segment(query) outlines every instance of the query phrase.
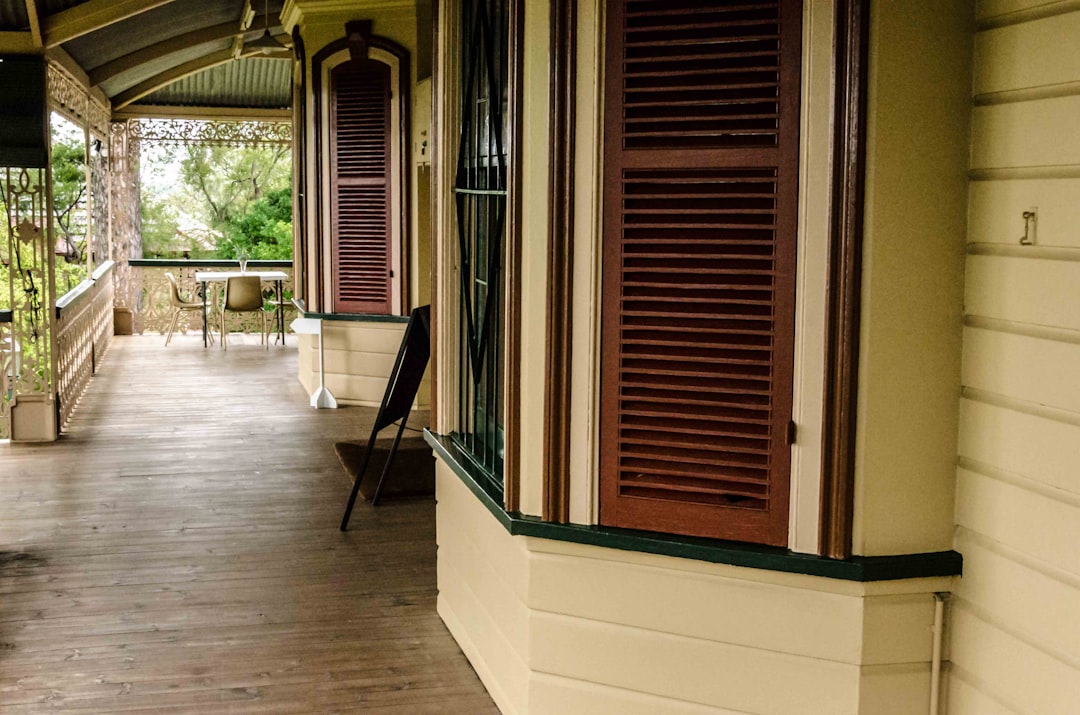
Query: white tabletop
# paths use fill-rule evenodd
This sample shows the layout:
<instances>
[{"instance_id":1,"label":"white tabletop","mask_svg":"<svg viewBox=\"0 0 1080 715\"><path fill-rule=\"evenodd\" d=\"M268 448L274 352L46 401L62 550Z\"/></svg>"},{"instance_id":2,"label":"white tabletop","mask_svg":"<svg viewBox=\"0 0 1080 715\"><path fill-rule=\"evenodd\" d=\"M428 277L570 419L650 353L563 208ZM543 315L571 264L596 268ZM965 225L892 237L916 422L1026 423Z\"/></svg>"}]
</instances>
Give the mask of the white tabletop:
<instances>
[{"instance_id":1,"label":"white tabletop","mask_svg":"<svg viewBox=\"0 0 1080 715\"><path fill-rule=\"evenodd\" d=\"M288 279L288 275L282 271L196 271L195 276L196 282L202 282L225 281L231 277L256 276L265 281L283 281Z\"/></svg>"}]
</instances>

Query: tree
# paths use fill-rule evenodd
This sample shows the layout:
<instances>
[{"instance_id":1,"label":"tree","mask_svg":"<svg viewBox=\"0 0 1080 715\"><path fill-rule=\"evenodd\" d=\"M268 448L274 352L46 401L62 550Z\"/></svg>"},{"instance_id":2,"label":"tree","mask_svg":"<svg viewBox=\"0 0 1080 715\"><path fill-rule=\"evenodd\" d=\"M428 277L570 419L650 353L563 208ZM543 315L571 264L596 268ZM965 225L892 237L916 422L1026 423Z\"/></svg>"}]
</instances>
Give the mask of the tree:
<instances>
[{"instance_id":1,"label":"tree","mask_svg":"<svg viewBox=\"0 0 1080 715\"><path fill-rule=\"evenodd\" d=\"M81 132L76 135L72 131L56 130L55 125L60 123L54 117L54 129L52 133L51 158L53 181L53 197L54 215L58 242L62 241L65 248L65 260L72 264L81 264L84 260L86 245L86 216L84 211L86 204L86 151Z\"/></svg>"},{"instance_id":2,"label":"tree","mask_svg":"<svg viewBox=\"0 0 1080 715\"><path fill-rule=\"evenodd\" d=\"M199 145L150 145L143 152L142 181L143 255L149 257L235 257L238 250L253 258L291 259L291 152L288 146L235 147ZM269 203L258 203L269 198Z\"/></svg>"},{"instance_id":3,"label":"tree","mask_svg":"<svg viewBox=\"0 0 1080 715\"><path fill-rule=\"evenodd\" d=\"M218 255L223 258L234 258L242 254L252 259L263 260L287 260L292 258L292 212L291 189L287 187L269 192L266 196L251 203L244 214L231 219L224 231L224 236L218 245Z\"/></svg>"},{"instance_id":4,"label":"tree","mask_svg":"<svg viewBox=\"0 0 1080 715\"><path fill-rule=\"evenodd\" d=\"M142 242L142 255L146 258L156 258L173 257L186 248L178 242L179 226L176 208L168 202L152 195L144 195L140 203Z\"/></svg>"},{"instance_id":5,"label":"tree","mask_svg":"<svg viewBox=\"0 0 1080 715\"><path fill-rule=\"evenodd\" d=\"M181 178L185 190L197 203L201 217L210 228L223 231L232 220L244 214L251 203L260 199L268 192L290 185L290 150L288 146L242 148L198 145L184 147L186 155L181 162Z\"/></svg>"}]
</instances>

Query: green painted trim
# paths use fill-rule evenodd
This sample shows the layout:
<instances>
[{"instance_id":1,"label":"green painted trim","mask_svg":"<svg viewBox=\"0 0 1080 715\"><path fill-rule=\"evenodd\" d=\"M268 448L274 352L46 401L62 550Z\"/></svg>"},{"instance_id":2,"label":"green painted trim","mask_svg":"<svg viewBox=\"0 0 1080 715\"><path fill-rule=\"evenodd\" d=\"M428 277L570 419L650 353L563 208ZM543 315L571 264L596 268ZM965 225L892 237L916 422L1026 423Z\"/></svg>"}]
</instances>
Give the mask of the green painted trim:
<instances>
[{"instance_id":1,"label":"green painted trim","mask_svg":"<svg viewBox=\"0 0 1080 715\"><path fill-rule=\"evenodd\" d=\"M214 268L239 267L239 262L234 259L207 259L203 260L187 259L131 259L127 262L134 267L203 267ZM291 268L294 263L290 260L248 260L248 266L252 268Z\"/></svg>"},{"instance_id":2,"label":"green painted trim","mask_svg":"<svg viewBox=\"0 0 1080 715\"><path fill-rule=\"evenodd\" d=\"M513 533L512 525L515 518L504 509L500 496L485 485L490 481L475 472L476 468L460 451L450 438L437 434L425 429L424 434L425 439L439 457L461 478L464 483L505 528Z\"/></svg>"},{"instance_id":3,"label":"green painted trim","mask_svg":"<svg viewBox=\"0 0 1080 715\"><path fill-rule=\"evenodd\" d=\"M858 582L865 582L960 575L962 571L962 555L955 551L871 557L853 557L843 561L792 552L786 549L718 540L679 536L610 527L550 523L535 517L505 511L500 501L483 486L483 480L476 475L448 437L425 430L425 439L435 452L511 535L526 536L745 567Z\"/></svg>"},{"instance_id":4,"label":"green painted trim","mask_svg":"<svg viewBox=\"0 0 1080 715\"><path fill-rule=\"evenodd\" d=\"M409 320L409 316L384 315L380 314L353 314L331 313L309 312L305 311L294 300L294 305L302 313L302 317L329 321L350 322L384 323L406 324Z\"/></svg>"},{"instance_id":5,"label":"green painted trim","mask_svg":"<svg viewBox=\"0 0 1080 715\"><path fill-rule=\"evenodd\" d=\"M0 323L11 323L13 319L13 311L4 309L6 310L0 310Z\"/></svg>"},{"instance_id":6,"label":"green painted trim","mask_svg":"<svg viewBox=\"0 0 1080 715\"><path fill-rule=\"evenodd\" d=\"M91 277L93 281L99 281L106 275L112 271L115 265L114 261L108 260L97 267L94 271Z\"/></svg>"}]
</instances>

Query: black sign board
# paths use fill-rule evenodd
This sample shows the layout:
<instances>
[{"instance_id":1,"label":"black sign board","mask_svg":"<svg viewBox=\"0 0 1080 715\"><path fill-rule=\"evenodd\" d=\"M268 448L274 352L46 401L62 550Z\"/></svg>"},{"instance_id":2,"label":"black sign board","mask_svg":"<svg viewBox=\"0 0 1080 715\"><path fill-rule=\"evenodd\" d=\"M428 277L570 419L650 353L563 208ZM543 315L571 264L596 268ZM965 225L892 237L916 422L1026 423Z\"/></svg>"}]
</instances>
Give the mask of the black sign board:
<instances>
[{"instance_id":1,"label":"black sign board","mask_svg":"<svg viewBox=\"0 0 1080 715\"><path fill-rule=\"evenodd\" d=\"M378 433L386 427L400 420L400 424L372 498L372 504L376 505L393 461L430 357L430 306L423 306L412 310L392 372L369 439L364 459L356 477L340 527L342 531L346 530L360 487L361 482L373 452Z\"/></svg>"}]
</instances>

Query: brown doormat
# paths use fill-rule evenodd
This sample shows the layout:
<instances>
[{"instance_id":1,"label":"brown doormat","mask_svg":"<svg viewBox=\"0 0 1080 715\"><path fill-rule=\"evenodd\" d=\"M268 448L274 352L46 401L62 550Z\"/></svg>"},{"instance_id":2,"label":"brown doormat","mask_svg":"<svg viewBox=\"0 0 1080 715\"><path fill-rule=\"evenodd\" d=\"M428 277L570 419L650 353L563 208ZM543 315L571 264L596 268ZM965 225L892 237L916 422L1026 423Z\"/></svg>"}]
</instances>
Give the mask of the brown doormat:
<instances>
[{"instance_id":1,"label":"brown doormat","mask_svg":"<svg viewBox=\"0 0 1080 715\"><path fill-rule=\"evenodd\" d=\"M402 437L384 486L381 499L430 496L434 494L434 456L431 448L422 437ZM360 496L366 501L370 501L382 472L392 440L377 440L360 487ZM367 445L367 441L361 442L336 442L334 448L348 476L348 482L351 488L363 463Z\"/></svg>"}]
</instances>

